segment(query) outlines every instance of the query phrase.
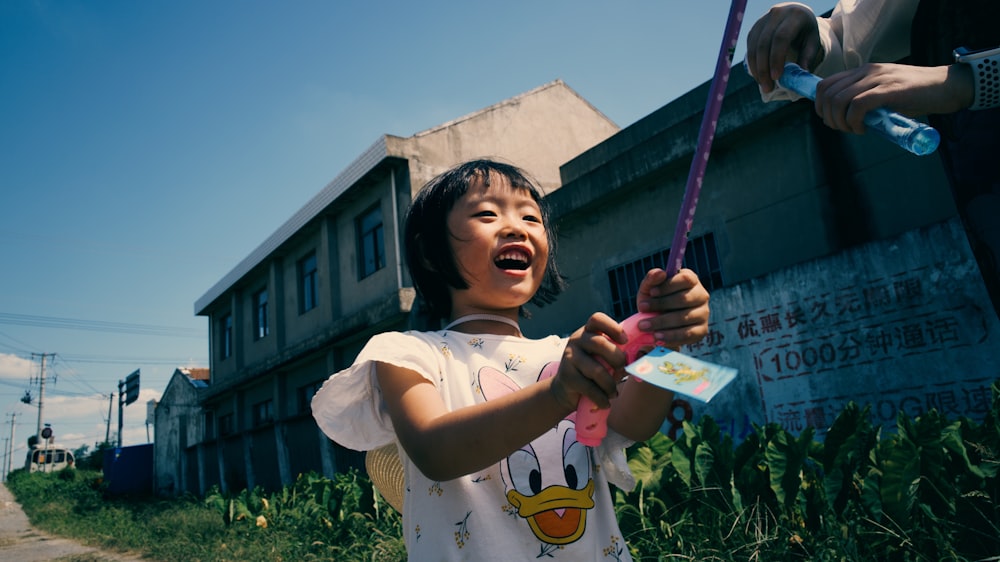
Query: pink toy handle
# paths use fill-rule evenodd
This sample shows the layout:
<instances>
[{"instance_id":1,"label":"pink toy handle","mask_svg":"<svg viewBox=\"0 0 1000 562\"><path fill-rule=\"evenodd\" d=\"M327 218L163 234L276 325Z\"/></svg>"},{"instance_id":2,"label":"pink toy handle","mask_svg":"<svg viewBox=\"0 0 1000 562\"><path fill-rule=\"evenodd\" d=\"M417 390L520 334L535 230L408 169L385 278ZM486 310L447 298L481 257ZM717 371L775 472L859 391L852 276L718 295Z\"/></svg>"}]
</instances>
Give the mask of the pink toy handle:
<instances>
[{"instance_id":1,"label":"pink toy handle","mask_svg":"<svg viewBox=\"0 0 1000 562\"><path fill-rule=\"evenodd\" d=\"M607 418L610 412L609 408L601 409L590 399L585 396L581 396L576 415L576 431L577 441L585 445L593 447L599 446L607 432ZM626 353L628 364L636 361L642 353L657 345L652 332L643 332L638 327L638 323L642 320L657 316L653 313L637 313L624 320L621 324L628 337L627 343L618 347ZM609 372L613 370L598 356L598 361L605 365Z\"/></svg>"},{"instance_id":2,"label":"pink toy handle","mask_svg":"<svg viewBox=\"0 0 1000 562\"><path fill-rule=\"evenodd\" d=\"M735 50L747 0L732 0L725 30L698 137L696 149L690 168L682 204L669 252L666 273L671 277L680 271L687 243L687 236L691 229L696 208L731 68L732 57ZM581 397L576 416L577 442L593 447L600 445L607 431L606 421L611 409L599 409L589 398ZM629 356L629 363L638 359L638 355L632 356L633 351L637 353L641 348L655 345L652 334L638 330L638 320L654 315L647 313L640 313L627 318L622 324L629 337L629 342L623 348Z\"/></svg>"}]
</instances>

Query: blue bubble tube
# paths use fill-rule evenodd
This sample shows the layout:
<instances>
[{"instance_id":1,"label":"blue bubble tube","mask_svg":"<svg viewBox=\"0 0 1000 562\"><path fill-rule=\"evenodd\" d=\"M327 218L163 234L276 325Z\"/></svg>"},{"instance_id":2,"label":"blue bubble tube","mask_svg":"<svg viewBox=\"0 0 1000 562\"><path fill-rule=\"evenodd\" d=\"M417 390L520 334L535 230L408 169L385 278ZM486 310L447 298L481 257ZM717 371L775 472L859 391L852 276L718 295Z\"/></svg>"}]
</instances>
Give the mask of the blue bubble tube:
<instances>
[{"instance_id":1,"label":"blue bubble tube","mask_svg":"<svg viewBox=\"0 0 1000 562\"><path fill-rule=\"evenodd\" d=\"M917 155L926 155L935 151L940 143L940 134L933 127L884 108L880 108L865 114L864 122L868 129L877 133L910 152ZM817 83L821 82L821 78L805 70L796 63L785 63L783 74L778 81L781 86L811 100L815 100Z\"/></svg>"}]
</instances>

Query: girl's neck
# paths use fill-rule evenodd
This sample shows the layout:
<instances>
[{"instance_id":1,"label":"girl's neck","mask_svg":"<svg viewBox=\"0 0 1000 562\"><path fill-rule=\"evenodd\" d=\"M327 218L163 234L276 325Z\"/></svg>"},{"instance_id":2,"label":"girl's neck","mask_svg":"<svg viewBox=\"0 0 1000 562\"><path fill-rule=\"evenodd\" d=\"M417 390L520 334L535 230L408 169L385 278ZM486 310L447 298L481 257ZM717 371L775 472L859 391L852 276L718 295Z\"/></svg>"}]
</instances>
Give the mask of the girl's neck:
<instances>
[{"instance_id":1,"label":"girl's neck","mask_svg":"<svg viewBox=\"0 0 1000 562\"><path fill-rule=\"evenodd\" d=\"M458 331L465 333L485 333L523 337L517 321L506 316L487 313L472 313L459 316L442 329Z\"/></svg>"}]
</instances>

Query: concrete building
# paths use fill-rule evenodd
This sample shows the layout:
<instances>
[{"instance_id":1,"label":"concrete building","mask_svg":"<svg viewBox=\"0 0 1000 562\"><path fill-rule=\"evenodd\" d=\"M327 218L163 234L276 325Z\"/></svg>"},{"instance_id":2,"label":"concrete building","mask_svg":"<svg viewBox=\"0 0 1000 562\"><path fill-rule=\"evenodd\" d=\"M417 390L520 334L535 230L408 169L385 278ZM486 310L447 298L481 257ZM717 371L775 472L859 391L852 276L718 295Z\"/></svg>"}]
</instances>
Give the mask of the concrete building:
<instances>
[{"instance_id":1,"label":"concrete building","mask_svg":"<svg viewBox=\"0 0 1000 562\"><path fill-rule=\"evenodd\" d=\"M199 391L208 388L209 378L209 369L197 368L178 368L172 375L157 404L152 409L156 438L153 444L154 474L154 492L168 495L185 491L197 491L189 486L199 483L198 473L199 465L182 452L202 440L204 416L199 399Z\"/></svg>"},{"instance_id":2,"label":"concrete building","mask_svg":"<svg viewBox=\"0 0 1000 562\"><path fill-rule=\"evenodd\" d=\"M361 464L362 456L327 440L318 429L310 413L310 399L329 374L349 365L369 336L380 331L408 327L415 295L402 262L399 235L401 219L414 192L433 177L460 162L483 156L513 162L527 171L548 191L560 187L559 165L615 133L618 127L561 81L557 80L482 110L406 138L389 135L380 138L300 210L195 303L195 314L208 317L210 328L210 385L197 391L201 418L187 422L196 434L176 442L176 455L186 457L182 466L164 474L162 489L172 477L176 489L202 493L216 483L225 491L261 486L271 490L292 482L298 474L312 470L329 475ZM165 394L160 409L170 408L171 419L175 408Z\"/></svg>"}]
</instances>

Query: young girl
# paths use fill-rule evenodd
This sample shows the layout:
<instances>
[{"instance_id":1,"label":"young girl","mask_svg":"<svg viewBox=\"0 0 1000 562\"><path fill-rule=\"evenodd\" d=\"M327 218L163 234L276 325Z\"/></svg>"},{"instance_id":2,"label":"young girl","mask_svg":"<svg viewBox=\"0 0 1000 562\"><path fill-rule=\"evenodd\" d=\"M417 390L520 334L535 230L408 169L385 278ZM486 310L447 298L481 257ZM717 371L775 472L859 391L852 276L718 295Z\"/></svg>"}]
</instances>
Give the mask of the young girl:
<instances>
[{"instance_id":1,"label":"young girl","mask_svg":"<svg viewBox=\"0 0 1000 562\"><path fill-rule=\"evenodd\" d=\"M403 527L409 560L524 560L547 556L568 561L631 559L618 527L608 482L629 490L635 484L621 451L633 441L645 440L657 432L670 408L672 393L634 379L623 380L626 355L616 346L627 340L618 322L598 312L568 338L525 339L518 325L525 303L550 303L563 287L554 263L553 240L539 191L517 167L490 161L473 161L459 166L432 180L416 195L405 220L406 259L415 288L433 313L450 321L443 329L429 332L384 333L372 337L351 367L332 376L312 400L313 413L323 431L339 444L362 451L397 443L404 470ZM638 310L659 313L639 325L670 347L696 342L708 332L708 294L693 272L685 269L670 279L658 268L649 272L639 287ZM576 442L574 424L577 403L585 395L602 407L611 407L608 437L594 450Z\"/></svg>"}]
</instances>

